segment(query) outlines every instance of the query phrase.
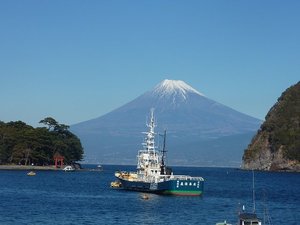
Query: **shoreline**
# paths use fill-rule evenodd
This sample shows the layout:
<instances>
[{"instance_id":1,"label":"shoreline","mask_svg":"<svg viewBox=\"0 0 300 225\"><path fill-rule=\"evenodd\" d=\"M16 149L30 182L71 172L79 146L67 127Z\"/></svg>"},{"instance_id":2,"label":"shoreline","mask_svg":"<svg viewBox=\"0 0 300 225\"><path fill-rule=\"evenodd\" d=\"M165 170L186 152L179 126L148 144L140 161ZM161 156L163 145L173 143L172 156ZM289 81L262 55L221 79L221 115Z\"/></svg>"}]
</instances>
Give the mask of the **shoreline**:
<instances>
[{"instance_id":1,"label":"shoreline","mask_svg":"<svg viewBox=\"0 0 300 225\"><path fill-rule=\"evenodd\" d=\"M59 168L55 168L55 166L36 166L26 165L28 166L22 165L0 165L0 170L46 170L59 171L63 169Z\"/></svg>"},{"instance_id":2,"label":"shoreline","mask_svg":"<svg viewBox=\"0 0 300 225\"><path fill-rule=\"evenodd\" d=\"M36 166L26 165L28 166L22 165L0 165L0 171L3 170L21 171L64 171L63 168L55 168L55 166L54 165L50 166ZM74 171L80 172L78 171L85 172L91 172L96 171L94 172L99 172L103 171L103 169L95 168L83 168L79 169L75 169Z\"/></svg>"}]
</instances>

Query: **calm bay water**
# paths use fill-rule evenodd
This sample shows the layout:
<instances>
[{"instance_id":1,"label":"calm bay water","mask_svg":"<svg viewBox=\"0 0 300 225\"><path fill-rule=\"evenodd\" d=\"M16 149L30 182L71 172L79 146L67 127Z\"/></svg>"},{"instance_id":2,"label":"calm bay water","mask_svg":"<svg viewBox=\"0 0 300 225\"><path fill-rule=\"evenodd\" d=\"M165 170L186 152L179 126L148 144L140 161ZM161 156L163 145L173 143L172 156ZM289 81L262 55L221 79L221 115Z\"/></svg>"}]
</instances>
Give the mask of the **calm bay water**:
<instances>
[{"instance_id":1,"label":"calm bay water","mask_svg":"<svg viewBox=\"0 0 300 225\"><path fill-rule=\"evenodd\" d=\"M103 172L78 172L70 173L51 171L38 171L36 176L30 177L26 176L27 171L0 171L0 224L114 224L173 224L177 225L190 224L213 224L226 220L232 224L236 223L239 203L244 204L248 210L252 209L252 171L242 171L230 168L199 168L177 167L173 168L174 173L205 177L205 188L203 197L177 197L150 195L150 200L143 200L140 193L116 190L110 188L110 182L115 180L114 175L114 170L135 170L135 167L127 166L113 166L105 165ZM300 223L300 173L295 173L255 172L256 209L258 214L262 219L265 215L264 211L268 211L272 224L282 224L291 225Z\"/></svg>"}]
</instances>

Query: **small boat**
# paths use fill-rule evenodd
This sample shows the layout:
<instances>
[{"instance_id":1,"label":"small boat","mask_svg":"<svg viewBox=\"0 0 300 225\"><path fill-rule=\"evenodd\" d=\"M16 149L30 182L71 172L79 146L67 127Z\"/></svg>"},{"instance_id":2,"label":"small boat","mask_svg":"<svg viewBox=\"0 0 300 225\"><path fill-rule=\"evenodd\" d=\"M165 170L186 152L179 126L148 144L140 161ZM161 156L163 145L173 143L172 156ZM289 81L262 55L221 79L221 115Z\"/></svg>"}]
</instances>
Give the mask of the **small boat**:
<instances>
[{"instance_id":1,"label":"small boat","mask_svg":"<svg viewBox=\"0 0 300 225\"><path fill-rule=\"evenodd\" d=\"M150 199L148 198L150 197L146 194L142 194L141 197L141 199L146 200Z\"/></svg>"},{"instance_id":2,"label":"small boat","mask_svg":"<svg viewBox=\"0 0 300 225\"><path fill-rule=\"evenodd\" d=\"M151 111L149 124L146 125L150 128L148 132L144 132L145 136L144 142L142 143L143 149L138 151L137 160L138 158L137 167L137 171L133 172L129 171L116 171L115 176L121 184L123 189L133 191L145 192L158 194L169 195L194 196L199 196L203 194L204 179L201 177L194 177L187 175L174 175L170 167L165 166L166 158L166 152L165 148L166 136L166 130L164 134L163 148L159 151L155 145L155 133L154 129L156 126L152 109Z\"/></svg>"},{"instance_id":3,"label":"small boat","mask_svg":"<svg viewBox=\"0 0 300 225\"><path fill-rule=\"evenodd\" d=\"M26 174L29 176L35 176L37 174L33 171L31 171Z\"/></svg>"},{"instance_id":4,"label":"small boat","mask_svg":"<svg viewBox=\"0 0 300 225\"><path fill-rule=\"evenodd\" d=\"M257 217L256 213L251 213L243 212L239 214L238 221L238 225L262 225L262 224L261 220Z\"/></svg>"},{"instance_id":5,"label":"small boat","mask_svg":"<svg viewBox=\"0 0 300 225\"><path fill-rule=\"evenodd\" d=\"M71 166L66 166L63 170L66 172L72 172L76 170Z\"/></svg>"},{"instance_id":6,"label":"small boat","mask_svg":"<svg viewBox=\"0 0 300 225\"><path fill-rule=\"evenodd\" d=\"M245 208L243 205L243 209L242 212L239 212L238 217L238 221L237 225L262 225L262 223L261 219L258 218L256 213L254 212L256 211L250 212L245 212ZM220 223L216 223L216 225L232 225L228 223L227 224L226 219L225 221Z\"/></svg>"},{"instance_id":7,"label":"small boat","mask_svg":"<svg viewBox=\"0 0 300 225\"><path fill-rule=\"evenodd\" d=\"M99 164L99 166L98 164L95 170L98 171L103 171L103 169L102 165Z\"/></svg>"},{"instance_id":8,"label":"small boat","mask_svg":"<svg viewBox=\"0 0 300 225\"><path fill-rule=\"evenodd\" d=\"M237 225L262 225L262 223L260 219L258 218L256 213L255 212L249 213L250 212L245 212L245 209L243 205L243 211L238 213L238 221ZM228 223L227 224L226 220L223 222L216 223L216 225L232 225Z\"/></svg>"},{"instance_id":9,"label":"small boat","mask_svg":"<svg viewBox=\"0 0 300 225\"><path fill-rule=\"evenodd\" d=\"M262 225L262 224L261 220L257 217L255 203L255 186L254 171L252 171L252 192L253 208L252 212L245 212L245 208L243 205L242 210L242 212L239 212L238 220L238 224L241 225Z\"/></svg>"},{"instance_id":10,"label":"small boat","mask_svg":"<svg viewBox=\"0 0 300 225\"><path fill-rule=\"evenodd\" d=\"M254 179L254 171L252 171L253 176L252 185L252 189L253 207L253 211L251 212L247 212L246 213L244 205L242 208L242 212L241 210L239 210L238 217L238 221L237 225L262 225L262 223L261 219L259 219L256 213L255 206L255 196ZM226 221L223 223L218 223L215 225L227 225Z\"/></svg>"},{"instance_id":11,"label":"small boat","mask_svg":"<svg viewBox=\"0 0 300 225\"><path fill-rule=\"evenodd\" d=\"M121 188L122 186L121 182L117 181L111 182L111 186L110 184L111 188Z\"/></svg>"}]
</instances>

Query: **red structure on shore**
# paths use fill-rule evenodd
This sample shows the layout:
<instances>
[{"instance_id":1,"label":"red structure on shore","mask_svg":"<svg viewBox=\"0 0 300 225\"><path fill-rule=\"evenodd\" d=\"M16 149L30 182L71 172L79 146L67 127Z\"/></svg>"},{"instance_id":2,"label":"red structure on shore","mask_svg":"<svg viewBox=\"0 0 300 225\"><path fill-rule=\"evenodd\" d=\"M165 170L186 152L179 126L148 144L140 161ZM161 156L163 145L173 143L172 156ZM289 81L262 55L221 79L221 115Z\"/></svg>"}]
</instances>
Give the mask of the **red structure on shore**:
<instances>
[{"instance_id":1,"label":"red structure on shore","mask_svg":"<svg viewBox=\"0 0 300 225\"><path fill-rule=\"evenodd\" d=\"M57 152L54 154L55 168L61 168L63 166L64 162L64 157Z\"/></svg>"}]
</instances>

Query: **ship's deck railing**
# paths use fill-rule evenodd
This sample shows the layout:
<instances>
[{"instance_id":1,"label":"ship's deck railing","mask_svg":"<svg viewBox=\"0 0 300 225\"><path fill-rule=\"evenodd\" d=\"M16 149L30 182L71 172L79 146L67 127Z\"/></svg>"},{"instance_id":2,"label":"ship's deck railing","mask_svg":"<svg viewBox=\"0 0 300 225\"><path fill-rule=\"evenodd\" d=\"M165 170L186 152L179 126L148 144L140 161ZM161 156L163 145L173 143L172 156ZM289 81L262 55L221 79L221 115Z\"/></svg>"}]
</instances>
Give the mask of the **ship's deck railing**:
<instances>
[{"instance_id":1,"label":"ship's deck railing","mask_svg":"<svg viewBox=\"0 0 300 225\"><path fill-rule=\"evenodd\" d=\"M204 181L203 177L194 177L186 175L161 175L162 178L166 180L187 180L200 181Z\"/></svg>"},{"instance_id":2,"label":"ship's deck railing","mask_svg":"<svg viewBox=\"0 0 300 225\"><path fill-rule=\"evenodd\" d=\"M143 150L139 150L138 153L141 154L143 153L148 154L148 153L152 154L156 153L154 154L158 154L158 151L155 149L150 150L142 149Z\"/></svg>"}]
</instances>

